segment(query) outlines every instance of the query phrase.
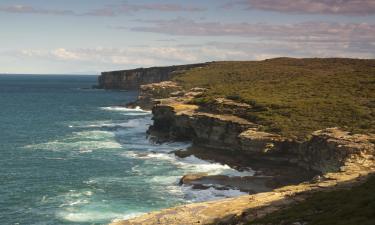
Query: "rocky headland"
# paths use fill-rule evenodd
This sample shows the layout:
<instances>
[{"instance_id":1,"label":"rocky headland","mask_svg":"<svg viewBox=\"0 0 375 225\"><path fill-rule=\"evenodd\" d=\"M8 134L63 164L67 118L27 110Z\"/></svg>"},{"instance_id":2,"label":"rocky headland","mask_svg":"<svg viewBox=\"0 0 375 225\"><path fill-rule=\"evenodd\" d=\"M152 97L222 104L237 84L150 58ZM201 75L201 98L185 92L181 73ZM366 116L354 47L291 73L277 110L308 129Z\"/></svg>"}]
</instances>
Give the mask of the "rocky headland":
<instances>
[{"instance_id":1,"label":"rocky headland","mask_svg":"<svg viewBox=\"0 0 375 225\"><path fill-rule=\"evenodd\" d=\"M144 68L140 68L129 70L114 71L102 72L101 76L99 76L97 88L106 89L138 90L139 86L144 84L155 83L172 79L174 76L187 70L193 68L205 66L208 63L200 63L202 64L179 65L175 66L159 67Z\"/></svg>"},{"instance_id":2,"label":"rocky headland","mask_svg":"<svg viewBox=\"0 0 375 225\"><path fill-rule=\"evenodd\" d=\"M196 100L206 95L210 87L199 87L187 88L179 83L166 79L161 82L151 82L139 86L140 93L137 101L128 105L129 107L138 106L152 110L153 118L153 124L148 131L148 135L156 142L190 140L193 144L192 148L174 152L178 157L186 157L191 155L229 165L239 170L250 168L257 172L251 176L245 177L211 176L204 174L186 174L180 181L180 185L190 185L195 188L202 189L211 187L218 188L234 188L250 193L248 195L216 201L197 203L154 212L132 219L112 223L117 225L124 224L244 224L268 214L304 200L315 192L346 188L361 184L375 171L375 134L369 133L364 134L350 132L340 127L328 127L312 132L303 139L285 135L279 132L270 132L260 123L250 117L248 112L259 110L257 106L243 101L238 101L234 98L218 97L212 98L207 102L201 104Z\"/></svg>"}]
</instances>

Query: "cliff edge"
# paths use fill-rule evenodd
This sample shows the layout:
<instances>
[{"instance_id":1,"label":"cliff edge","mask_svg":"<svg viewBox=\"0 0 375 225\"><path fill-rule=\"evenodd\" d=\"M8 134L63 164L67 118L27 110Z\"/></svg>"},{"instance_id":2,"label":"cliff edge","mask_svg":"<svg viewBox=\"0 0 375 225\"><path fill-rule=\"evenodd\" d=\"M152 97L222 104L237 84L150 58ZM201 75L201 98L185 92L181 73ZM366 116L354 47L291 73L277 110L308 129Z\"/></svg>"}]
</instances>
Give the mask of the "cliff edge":
<instances>
[{"instance_id":1,"label":"cliff edge","mask_svg":"<svg viewBox=\"0 0 375 225\"><path fill-rule=\"evenodd\" d=\"M153 117L153 124L147 132L153 140L160 142L169 141L190 140L199 151L192 150L175 152L180 158L191 154L236 166L256 168L260 164L262 175L270 175L266 167L274 167L281 172L285 165L295 170L285 176L270 173L277 185L273 185L272 192L266 189L235 198L176 207L146 214L133 219L114 222L114 224L246 224L270 213L303 201L315 192L335 190L355 186L365 181L367 177L375 172L375 144L374 123L375 113L373 105L375 79L373 75L375 71L375 60L335 59L297 59L282 58L255 62L225 62L213 63L207 67L193 68L175 76L169 81L141 85L138 100L130 106L140 105L152 109ZM203 174L193 174L182 177L181 183L191 185L200 180L228 179L221 177L210 177ZM282 182L298 171L310 171L316 176L294 182Z\"/></svg>"},{"instance_id":2,"label":"cliff edge","mask_svg":"<svg viewBox=\"0 0 375 225\"><path fill-rule=\"evenodd\" d=\"M141 68L128 70L112 71L106 72L102 72L98 79L98 84L97 88L106 89L137 90L141 85L146 84L155 83L172 79L176 75L192 68L202 67L207 65L209 63L200 63L202 64L179 65L173 66L159 67Z\"/></svg>"}]
</instances>

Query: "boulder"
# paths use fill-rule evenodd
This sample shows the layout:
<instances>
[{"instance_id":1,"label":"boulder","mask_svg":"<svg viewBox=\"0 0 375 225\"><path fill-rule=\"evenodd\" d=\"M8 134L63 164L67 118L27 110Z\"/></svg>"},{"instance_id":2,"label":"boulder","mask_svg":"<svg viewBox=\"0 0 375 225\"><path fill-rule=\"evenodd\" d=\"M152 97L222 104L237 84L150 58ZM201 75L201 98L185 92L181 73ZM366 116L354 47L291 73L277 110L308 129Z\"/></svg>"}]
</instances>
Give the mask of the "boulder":
<instances>
[{"instance_id":1,"label":"boulder","mask_svg":"<svg viewBox=\"0 0 375 225\"><path fill-rule=\"evenodd\" d=\"M179 183L180 185L187 184L191 184L196 181L203 178L203 177L208 176L208 173L196 173L194 174L189 174L185 175L181 178Z\"/></svg>"}]
</instances>

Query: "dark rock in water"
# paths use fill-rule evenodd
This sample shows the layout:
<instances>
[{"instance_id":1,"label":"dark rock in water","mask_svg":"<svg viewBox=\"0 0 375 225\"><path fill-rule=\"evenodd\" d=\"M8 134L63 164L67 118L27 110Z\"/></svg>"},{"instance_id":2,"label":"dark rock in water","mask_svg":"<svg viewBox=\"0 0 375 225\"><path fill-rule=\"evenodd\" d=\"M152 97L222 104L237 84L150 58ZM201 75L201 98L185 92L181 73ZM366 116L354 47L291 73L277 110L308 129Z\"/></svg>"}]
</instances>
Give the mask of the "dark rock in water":
<instances>
[{"instance_id":1,"label":"dark rock in water","mask_svg":"<svg viewBox=\"0 0 375 225\"><path fill-rule=\"evenodd\" d=\"M179 183L180 185L185 184L192 184L193 182L198 180L206 176L208 176L208 174L206 173L198 173L194 174L189 174L185 175L181 178Z\"/></svg>"},{"instance_id":2,"label":"dark rock in water","mask_svg":"<svg viewBox=\"0 0 375 225\"><path fill-rule=\"evenodd\" d=\"M184 150L177 150L172 152L170 152L176 155L177 157L181 158L185 158L190 156L193 155L191 152Z\"/></svg>"},{"instance_id":3,"label":"dark rock in water","mask_svg":"<svg viewBox=\"0 0 375 225\"><path fill-rule=\"evenodd\" d=\"M218 190L238 189L243 192L254 193L269 191L273 189L278 186L276 181L271 177L260 177L246 176L242 177L238 176L214 175L209 175L205 173L198 173L196 174L188 174L183 176L180 181L180 185L190 185L196 189L206 189L212 187Z\"/></svg>"}]
</instances>

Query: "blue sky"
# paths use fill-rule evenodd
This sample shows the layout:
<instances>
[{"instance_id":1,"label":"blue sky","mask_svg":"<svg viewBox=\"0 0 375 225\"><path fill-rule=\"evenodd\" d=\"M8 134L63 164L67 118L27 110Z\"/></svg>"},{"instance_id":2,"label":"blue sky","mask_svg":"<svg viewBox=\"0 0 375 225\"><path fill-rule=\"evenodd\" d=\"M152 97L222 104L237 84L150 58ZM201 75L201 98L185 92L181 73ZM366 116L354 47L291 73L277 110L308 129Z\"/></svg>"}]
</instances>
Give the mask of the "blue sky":
<instances>
[{"instance_id":1,"label":"blue sky","mask_svg":"<svg viewBox=\"0 0 375 225\"><path fill-rule=\"evenodd\" d=\"M174 0L159 1L155 0L42 0L0 0L0 73L85 74L97 74L102 71L142 67L190 63L220 60L258 60L280 56L299 57L340 57L375 58L375 0L369 0L199 0L184 1Z\"/></svg>"}]
</instances>

